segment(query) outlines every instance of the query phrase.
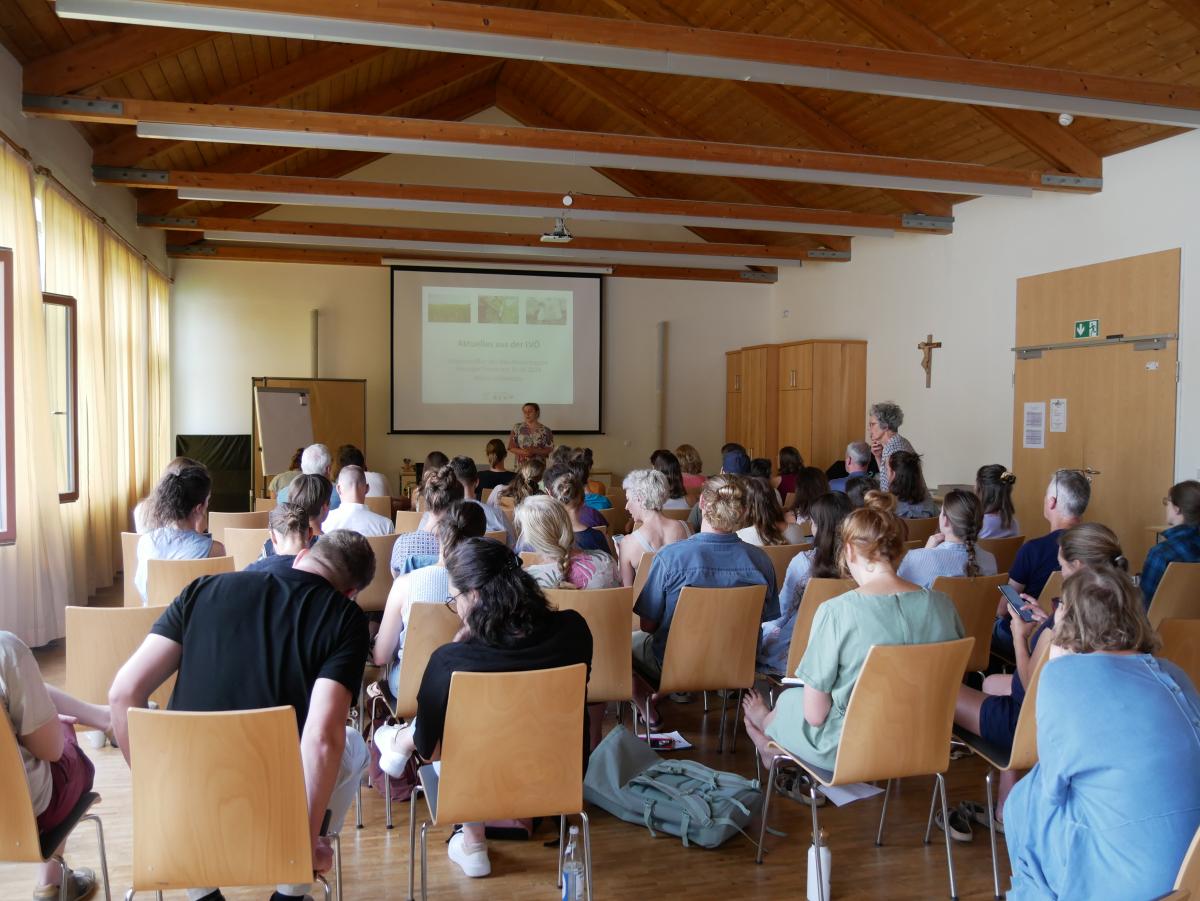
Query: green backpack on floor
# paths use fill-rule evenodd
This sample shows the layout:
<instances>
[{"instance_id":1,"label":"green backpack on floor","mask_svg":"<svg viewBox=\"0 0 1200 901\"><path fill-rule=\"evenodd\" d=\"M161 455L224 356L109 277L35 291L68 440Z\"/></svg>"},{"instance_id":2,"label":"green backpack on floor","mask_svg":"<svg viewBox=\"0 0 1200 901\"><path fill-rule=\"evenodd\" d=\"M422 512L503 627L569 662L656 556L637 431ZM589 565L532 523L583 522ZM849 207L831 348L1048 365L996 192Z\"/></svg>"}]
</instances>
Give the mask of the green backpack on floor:
<instances>
[{"instance_id":1,"label":"green backpack on floor","mask_svg":"<svg viewBox=\"0 0 1200 901\"><path fill-rule=\"evenodd\" d=\"M617 725L591 753L584 785L585 800L628 822L645 825L653 838L660 831L681 837L684 847L695 844L708 848L717 848L736 833L747 834L745 830L763 802L759 782L728 772L718 771L691 760L662 758L623 726Z\"/></svg>"}]
</instances>

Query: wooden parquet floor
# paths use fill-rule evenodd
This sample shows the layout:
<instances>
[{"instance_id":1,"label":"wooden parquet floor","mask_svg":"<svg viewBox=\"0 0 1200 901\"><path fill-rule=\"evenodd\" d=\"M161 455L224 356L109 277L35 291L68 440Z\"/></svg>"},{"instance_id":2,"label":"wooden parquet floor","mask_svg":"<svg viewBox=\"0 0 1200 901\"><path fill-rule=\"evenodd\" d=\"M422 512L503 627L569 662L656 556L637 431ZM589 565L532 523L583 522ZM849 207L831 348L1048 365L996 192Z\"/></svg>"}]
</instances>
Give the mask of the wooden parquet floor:
<instances>
[{"instance_id":1,"label":"wooden parquet floor","mask_svg":"<svg viewBox=\"0 0 1200 901\"><path fill-rule=\"evenodd\" d=\"M772 803L772 826L787 833L786 837L768 836L764 865L755 865L752 843L741 837L715 850L682 847L678 838L662 835L653 840L643 827L624 823L597 809L591 812L596 899L804 899L810 826L810 809L778 795ZM883 848L873 845L881 803L878 797L835 808L829 804L821 809L821 826L829 832L833 866L832 892L835 899L916 899L949 897L942 833L935 828L931 845L922 844L932 779L905 779L891 799ZM555 849L542 846L556 831L547 823L530 842L491 842L492 876L470 881L448 860L443 847L449 829L430 830L430 898L499 901L559 898L555 883ZM399 901L406 896L408 804L395 804L395 829L385 830L382 795L363 788L364 829L355 830L352 809L343 838L344 889L346 901ZM130 882L131 834L129 774L118 750L86 750L96 764L96 789L103 799L95 810L103 817L114 898L122 898ZM755 767L749 741L741 734L735 754L715 752L719 705L705 717L698 699L690 705L663 704L669 728L679 728L698 747L687 754L711 766L752 776ZM978 826L973 843L953 846L960 899L991 899L993 895L987 832ZM964 799L983 800L984 767L976 758L953 761L948 778L952 805ZM0 900L30 898L35 867L0 863ZM67 863L98 867L93 830L85 826L68 842ZM61 640L36 653L46 679L60 685L64 675L64 651ZM267 899L270 888L224 890L228 899ZM1008 883L1007 855L1000 836L1002 890ZM168 899L185 898L181 893L165 893ZM107 592L98 601L114 603ZM611 710L605 728L616 722Z\"/></svg>"}]
</instances>

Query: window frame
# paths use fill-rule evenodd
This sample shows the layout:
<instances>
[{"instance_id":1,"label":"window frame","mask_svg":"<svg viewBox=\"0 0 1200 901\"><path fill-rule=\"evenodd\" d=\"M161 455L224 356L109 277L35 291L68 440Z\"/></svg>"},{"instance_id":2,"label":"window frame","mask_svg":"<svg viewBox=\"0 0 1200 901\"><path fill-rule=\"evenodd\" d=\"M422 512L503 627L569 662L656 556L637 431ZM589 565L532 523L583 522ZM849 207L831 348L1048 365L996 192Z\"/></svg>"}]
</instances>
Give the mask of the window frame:
<instances>
[{"instance_id":1,"label":"window frame","mask_svg":"<svg viewBox=\"0 0 1200 901\"><path fill-rule=\"evenodd\" d=\"M0 545L14 544L16 539L15 471L14 400L13 334L14 286L14 251L10 248L0 246L0 261L3 265L3 276L0 280L0 302L2 306L3 334L0 338L3 356L3 407L4 435L3 448L4 482L2 495L0 499L4 510L4 528L0 530Z\"/></svg>"},{"instance_id":2,"label":"window frame","mask_svg":"<svg viewBox=\"0 0 1200 901\"><path fill-rule=\"evenodd\" d=\"M43 291L42 296L43 305L61 306L67 309L68 337L68 349L67 358L69 367L68 390L69 447L68 451L73 484L72 491L58 493L59 504L77 502L80 496L78 391L78 301L72 296Z\"/></svg>"}]
</instances>

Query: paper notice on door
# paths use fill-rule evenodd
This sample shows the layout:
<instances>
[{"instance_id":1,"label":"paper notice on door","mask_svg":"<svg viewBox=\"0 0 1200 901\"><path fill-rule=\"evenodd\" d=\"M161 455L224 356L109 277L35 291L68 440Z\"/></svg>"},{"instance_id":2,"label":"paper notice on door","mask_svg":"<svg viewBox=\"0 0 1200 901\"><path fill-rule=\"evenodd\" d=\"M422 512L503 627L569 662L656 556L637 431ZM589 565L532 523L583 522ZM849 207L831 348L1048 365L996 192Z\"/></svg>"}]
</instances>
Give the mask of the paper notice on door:
<instances>
[{"instance_id":1,"label":"paper notice on door","mask_svg":"<svg viewBox=\"0 0 1200 901\"><path fill-rule=\"evenodd\" d=\"M1045 432L1046 404L1042 402L1026 402L1024 406L1023 429L1023 449L1045 449Z\"/></svg>"},{"instance_id":2,"label":"paper notice on door","mask_svg":"<svg viewBox=\"0 0 1200 901\"><path fill-rule=\"evenodd\" d=\"M1049 430L1053 433L1065 433L1067 429L1068 403L1066 398L1052 398L1050 401L1050 423Z\"/></svg>"}]
</instances>

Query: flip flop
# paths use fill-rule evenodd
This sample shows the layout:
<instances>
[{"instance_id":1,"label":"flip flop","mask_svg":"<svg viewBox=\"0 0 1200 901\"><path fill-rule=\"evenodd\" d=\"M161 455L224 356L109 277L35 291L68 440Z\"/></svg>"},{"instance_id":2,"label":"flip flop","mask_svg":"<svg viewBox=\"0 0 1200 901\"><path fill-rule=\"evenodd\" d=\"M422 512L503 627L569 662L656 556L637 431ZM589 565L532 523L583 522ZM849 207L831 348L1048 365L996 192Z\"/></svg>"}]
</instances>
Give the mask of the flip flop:
<instances>
[{"instance_id":1,"label":"flip flop","mask_svg":"<svg viewBox=\"0 0 1200 901\"><path fill-rule=\"evenodd\" d=\"M969 801L964 801L959 804L958 808L967 818L973 822L986 827L988 826L988 816L986 806L977 802ZM992 825L996 833L1003 835L1004 831L1003 821L996 819Z\"/></svg>"}]
</instances>

